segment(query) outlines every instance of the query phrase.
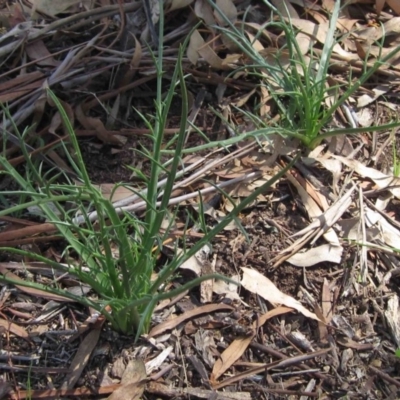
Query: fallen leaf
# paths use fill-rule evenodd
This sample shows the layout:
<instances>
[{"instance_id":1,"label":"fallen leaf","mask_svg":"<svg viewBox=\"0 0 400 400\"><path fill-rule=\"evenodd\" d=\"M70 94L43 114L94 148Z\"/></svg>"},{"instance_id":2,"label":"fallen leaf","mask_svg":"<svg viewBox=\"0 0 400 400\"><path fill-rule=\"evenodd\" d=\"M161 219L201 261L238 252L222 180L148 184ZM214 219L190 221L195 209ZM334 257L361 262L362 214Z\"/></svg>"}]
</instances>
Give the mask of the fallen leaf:
<instances>
[{"instance_id":1,"label":"fallen leaf","mask_svg":"<svg viewBox=\"0 0 400 400\"><path fill-rule=\"evenodd\" d=\"M32 6L32 15L35 14L35 11L38 11L52 17L54 17L59 14L65 12L69 8L81 2L78 0L31 0Z\"/></svg>"},{"instance_id":2,"label":"fallen leaf","mask_svg":"<svg viewBox=\"0 0 400 400\"><path fill-rule=\"evenodd\" d=\"M222 13L230 22L234 24L236 22L237 16L237 10L232 0L216 0L216 4L219 9ZM214 10L214 15L217 21L220 26L227 26L227 22L225 22L225 20L217 10Z\"/></svg>"},{"instance_id":3,"label":"fallen leaf","mask_svg":"<svg viewBox=\"0 0 400 400\"><path fill-rule=\"evenodd\" d=\"M174 328L184 321L202 314L225 310L234 310L234 307L230 306L226 304L208 304L197 308L193 310L190 310L179 316L172 319L166 321L154 327L147 336L149 338L156 336L166 331Z\"/></svg>"},{"instance_id":4,"label":"fallen leaf","mask_svg":"<svg viewBox=\"0 0 400 400\"><path fill-rule=\"evenodd\" d=\"M283 293L266 277L261 274L257 271L246 267L242 267L243 275L241 283L243 287L253 293L257 294L274 305L278 304L282 304L286 306L297 310L307 317L320 321L320 319L313 313L308 310L297 300L290 296Z\"/></svg>"},{"instance_id":5,"label":"fallen leaf","mask_svg":"<svg viewBox=\"0 0 400 400\"><path fill-rule=\"evenodd\" d=\"M99 329L94 329L89 332L80 344L75 356L70 365L71 373L66 376L63 383L61 387L63 389L72 389L80 377L82 373L90 358L90 356L97 345L100 336L101 330Z\"/></svg>"},{"instance_id":6,"label":"fallen leaf","mask_svg":"<svg viewBox=\"0 0 400 400\"><path fill-rule=\"evenodd\" d=\"M216 23L211 5L206 1L208 0L196 0L194 8L195 15L200 19L202 19L207 26L210 31L214 32L214 28L212 27L217 24Z\"/></svg>"},{"instance_id":7,"label":"fallen leaf","mask_svg":"<svg viewBox=\"0 0 400 400\"><path fill-rule=\"evenodd\" d=\"M240 300L240 297L238 293L238 285L233 283L228 282L221 280L215 280L213 287L213 292L220 295L223 295L225 298L235 300ZM236 275L229 278L239 283L240 279L239 275Z\"/></svg>"},{"instance_id":8,"label":"fallen leaf","mask_svg":"<svg viewBox=\"0 0 400 400\"><path fill-rule=\"evenodd\" d=\"M143 394L147 376L145 366L143 361L139 359L130 360L122 376L121 381L121 386L116 389L106 400L131 400L140 399Z\"/></svg>"},{"instance_id":9,"label":"fallen leaf","mask_svg":"<svg viewBox=\"0 0 400 400\"><path fill-rule=\"evenodd\" d=\"M363 177L372 179L376 185L379 189L383 189L387 188L397 199L400 199L400 178L393 176L389 176L371 167L367 167L359 161L347 159L347 158L335 155L333 157L340 161L344 164L350 168L355 170L359 175Z\"/></svg>"},{"instance_id":10,"label":"fallen leaf","mask_svg":"<svg viewBox=\"0 0 400 400\"><path fill-rule=\"evenodd\" d=\"M14 285L23 292L39 298L44 298L60 302L74 302L71 299L55 294L50 293L43 290L38 289L19 285L16 282ZM24 280L13 273L3 266L0 266L0 273L4 275L8 279L18 282L19 280L22 284Z\"/></svg>"},{"instance_id":11,"label":"fallen leaf","mask_svg":"<svg viewBox=\"0 0 400 400\"><path fill-rule=\"evenodd\" d=\"M368 94L364 94L359 97L357 101L357 107L360 108L364 107L370 104L376 100L381 96L389 91L390 87L389 85L380 85L376 87L371 91L375 94L374 95L373 97Z\"/></svg>"},{"instance_id":12,"label":"fallen leaf","mask_svg":"<svg viewBox=\"0 0 400 400\"><path fill-rule=\"evenodd\" d=\"M32 341L31 340L26 330L18 325L10 321L0 318L0 333L10 332L11 333L15 335L28 341Z\"/></svg>"},{"instance_id":13,"label":"fallen leaf","mask_svg":"<svg viewBox=\"0 0 400 400\"><path fill-rule=\"evenodd\" d=\"M205 43L204 39L203 39L198 30L196 30L191 34L189 45L187 51L187 55L192 64L196 64L198 59L200 54L210 66L216 69L223 69L223 60L219 57L209 45Z\"/></svg>"},{"instance_id":14,"label":"fallen leaf","mask_svg":"<svg viewBox=\"0 0 400 400\"><path fill-rule=\"evenodd\" d=\"M330 262L340 264L343 251L343 246L333 246L329 244L325 244L300 253L301 252L297 253L290 257L287 261L293 265L301 267L309 267L317 264L323 262Z\"/></svg>"},{"instance_id":15,"label":"fallen leaf","mask_svg":"<svg viewBox=\"0 0 400 400\"><path fill-rule=\"evenodd\" d=\"M290 2L289 0L271 0L272 3L276 8L282 16L292 18L290 19L296 18L300 18L300 17L296 10Z\"/></svg>"},{"instance_id":16,"label":"fallen leaf","mask_svg":"<svg viewBox=\"0 0 400 400\"><path fill-rule=\"evenodd\" d=\"M215 362L211 376L210 380L213 385L218 382L215 381L240 358L247 348L251 342L255 335L254 334L246 337L242 337L234 340L229 346L222 354L219 359ZM253 329L255 333L256 329L262 326L270 319L276 316L285 314L293 311L293 308L279 307L269 311L258 318L258 320L253 323Z\"/></svg>"},{"instance_id":17,"label":"fallen leaf","mask_svg":"<svg viewBox=\"0 0 400 400\"><path fill-rule=\"evenodd\" d=\"M216 383L216 380L237 361L248 347L255 335L255 333L246 337L241 337L235 340L230 344L228 348L224 350L224 351L219 358L215 363L213 369L210 379L211 383Z\"/></svg>"},{"instance_id":18,"label":"fallen leaf","mask_svg":"<svg viewBox=\"0 0 400 400\"><path fill-rule=\"evenodd\" d=\"M49 51L42 40L37 40L26 45L25 49L27 54L30 59L35 60L37 65L44 66L50 66L57 67L62 63L59 61L54 59L54 58Z\"/></svg>"},{"instance_id":19,"label":"fallen leaf","mask_svg":"<svg viewBox=\"0 0 400 400\"><path fill-rule=\"evenodd\" d=\"M194 0L173 0L169 2L168 1L167 6L168 12L179 9L184 8L190 5L193 1Z\"/></svg>"}]
</instances>

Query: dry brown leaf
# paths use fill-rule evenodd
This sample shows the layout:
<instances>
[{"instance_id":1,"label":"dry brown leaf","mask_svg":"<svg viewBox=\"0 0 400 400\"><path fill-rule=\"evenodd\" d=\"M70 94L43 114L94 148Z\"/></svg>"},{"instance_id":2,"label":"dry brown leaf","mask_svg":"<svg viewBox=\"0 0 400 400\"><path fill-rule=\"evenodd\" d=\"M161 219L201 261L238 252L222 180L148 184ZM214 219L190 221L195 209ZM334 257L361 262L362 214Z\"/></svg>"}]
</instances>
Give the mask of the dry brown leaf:
<instances>
[{"instance_id":1,"label":"dry brown leaf","mask_svg":"<svg viewBox=\"0 0 400 400\"><path fill-rule=\"evenodd\" d=\"M51 133L56 134L56 130L63 124L62 118L58 110L57 110L55 114L53 115L48 131ZM75 117L74 114L72 107L66 102L60 99L59 100L59 101L63 108L72 126L74 126ZM51 106L55 108L55 105L51 98L52 97L48 97L48 101ZM66 135L68 135L68 131L66 127L64 127L64 131Z\"/></svg>"},{"instance_id":2,"label":"dry brown leaf","mask_svg":"<svg viewBox=\"0 0 400 400\"><path fill-rule=\"evenodd\" d=\"M63 383L61 387L63 389L72 389L80 377L82 373L90 358L90 355L97 345L100 335L102 329L94 329L88 333L82 342L81 342L73 360L70 365L71 373L66 376Z\"/></svg>"},{"instance_id":3,"label":"dry brown leaf","mask_svg":"<svg viewBox=\"0 0 400 400\"><path fill-rule=\"evenodd\" d=\"M167 8L168 12L179 9L184 8L190 5L194 0L172 0L168 2L167 3Z\"/></svg>"},{"instance_id":4,"label":"dry brown leaf","mask_svg":"<svg viewBox=\"0 0 400 400\"><path fill-rule=\"evenodd\" d=\"M400 231L387 221L387 219L377 212L370 209L371 208L366 207L365 218L365 224L368 228L366 232L368 240L379 243L384 243L390 247L395 248L400 248ZM359 237L359 232L356 232L357 238L356 240L363 240ZM352 235L356 234L353 230Z\"/></svg>"},{"instance_id":5,"label":"dry brown leaf","mask_svg":"<svg viewBox=\"0 0 400 400\"><path fill-rule=\"evenodd\" d=\"M17 99L29 93L35 89L40 88L45 80L44 75L39 71L29 73L20 75L15 78L1 83L0 86L0 103L7 103Z\"/></svg>"},{"instance_id":6,"label":"dry brown leaf","mask_svg":"<svg viewBox=\"0 0 400 400\"><path fill-rule=\"evenodd\" d=\"M194 8L195 15L199 18L203 20L207 26L211 31L215 31L213 27L216 23L211 5L206 1L208 0L196 0Z\"/></svg>"},{"instance_id":7,"label":"dry brown leaf","mask_svg":"<svg viewBox=\"0 0 400 400\"><path fill-rule=\"evenodd\" d=\"M192 271L196 276L201 276L202 272L202 263L199 257L195 257L194 255L187 260L178 268L183 269L184 269ZM177 253L178 257L183 251L181 249L177 249Z\"/></svg>"},{"instance_id":8,"label":"dry brown leaf","mask_svg":"<svg viewBox=\"0 0 400 400\"><path fill-rule=\"evenodd\" d=\"M228 348L224 350L219 359L215 362L212 373L210 378L211 384L215 384L218 378L236 362L242 355L245 352L255 335L254 332L253 334L245 337L241 337L235 340L230 344Z\"/></svg>"},{"instance_id":9,"label":"dry brown leaf","mask_svg":"<svg viewBox=\"0 0 400 400\"><path fill-rule=\"evenodd\" d=\"M302 32L314 38L323 45L325 43L327 34L329 29L329 22L322 24L318 25L310 21L298 18L294 18L289 21L297 28ZM358 56L353 54L346 51L337 43L333 46L333 52L337 53L346 59L351 59L358 58Z\"/></svg>"},{"instance_id":10,"label":"dry brown leaf","mask_svg":"<svg viewBox=\"0 0 400 400\"><path fill-rule=\"evenodd\" d=\"M394 176L390 176L383 173L373 168L367 167L359 161L347 159L347 158L335 155L333 157L340 161L344 164L350 168L355 170L359 175L363 177L372 179L378 188L381 189L389 188L388 190L398 199L400 199L400 178Z\"/></svg>"},{"instance_id":11,"label":"dry brown leaf","mask_svg":"<svg viewBox=\"0 0 400 400\"><path fill-rule=\"evenodd\" d=\"M373 42L377 41L383 37L384 34L386 37L394 35L398 35L400 32L400 17L393 17L390 19L381 26L374 26L366 28L356 33L356 37L364 41L368 44L372 44Z\"/></svg>"},{"instance_id":12,"label":"dry brown leaf","mask_svg":"<svg viewBox=\"0 0 400 400\"><path fill-rule=\"evenodd\" d=\"M313 41L312 41L310 36L302 32L301 32L296 35L296 41L297 41L300 52L303 56L307 54L310 49L311 49L313 45Z\"/></svg>"},{"instance_id":13,"label":"dry brown leaf","mask_svg":"<svg viewBox=\"0 0 400 400\"><path fill-rule=\"evenodd\" d=\"M326 324L319 322L318 323L319 334L319 338L322 342L327 343L328 339L328 334L327 324L329 324L332 318L333 312L333 308L332 310L333 305L331 301L331 295L329 286L328 282L325 277L322 289L322 301L321 308L322 314L321 319L323 318L326 322Z\"/></svg>"},{"instance_id":14,"label":"dry brown leaf","mask_svg":"<svg viewBox=\"0 0 400 400\"><path fill-rule=\"evenodd\" d=\"M166 331L174 328L184 321L202 314L225 310L232 310L235 308L226 304L208 304L189 311L184 313L184 314L174 318L166 321L154 327L150 332L147 337L153 337L165 332Z\"/></svg>"},{"instance_id":15,"label":"dry brown leaf","mask_svg":"<svg viewBox=\"0 0 400 400\"><path fill-rule=\"evenodd\" d=\"M145 366L142 360L138 359L133 359L135 360L130 360L122 376L121 382L121 386L112 393L108 398L108 400L131 400L140 399L143 394L147 376Z\"/></svg>"},{"instance_id":16,"label":"dry brown leaf","mask_svg":"<svg viewBox=\"0 0 400 400\"><path fill-rule=\"evenodd\" d=\"M31 0L32 6L32 15L34 19L35 10L49 16L54 17L59 14L66 12L69 8L78 4L81 0Z\"/></svg>"},{"instance_id":17,"label":"dry brown leaf","mask_svg":"<svg viewBox=\"0 0 400 400\"><path fill-rule=\"evenodd\" d=\"M231 102L231 105L238 106L236 107L241 107L247 103L247 102L256 91L256 89L254 89L247 93L246 93L238 98Z\"/></svg>"},{"instance_id":18,"label":"dry brown leaf","mask_svg":"<svg viewBox=\"0 0 400 400\"><path fill-rule=\"evenodd\" d=\"M258 52L264 50L264 46L262 44L259 40L255 39L255 36L250 33L246 31L247 32L245 32L249 39L251 43L253 48ZM261 30L261 27L260 28Z\"/></svg>"},{"instance_id":19,"label":"dry brown leaf","mask_svg":"<svg viewBox=\"0 0 400 400\"><path fill-rule=\"evenodd\" d=\"M390 86L388 85L379 85L373 89L372 90L372 91L374 95L373 97L368 94L364 94L359 97L357 101L357 107L360 108L364 107L370 104L386 93L390 90Z\"/></svg>"},{"instance_id":20,"label":"dry brown leaf","mask_svg":"<svg viewBox=\"0 0 400 400\"><path fill-rule=\"evenodd\" d=\"M296 18L300 18L300 17L296 10L292 5L289 0L271 0L272 4L275 6L282 16L292 18L290 19Z\"/></svg>"},{"instance_id":21,"label":"dry brown leaf","mask_svg":"<svg viewBox=\"0 0 400 400\"><path fill-rule=\"evenodd\" d=\"M223 14L224 16L228 18L230 22L234 24L236 22L237 18L237 10L232 0L216 0L216 4ZM220 11L215 10L214 13L215 18L217 22L220 26L227 26L227 24L224 19L219 12Z\"/></svg>"},{"instance_id":22,"label":"dry brown leaf","mask_svg":"<svg viewBox=\"0 0 400 400\"><path fill-rule=\"evenodd\" d=\"M235 165L233 166L219 169L213 172L216 176L226 179L232 179L242 177L244 174L249 173L253 171L253 168L246 168L241 165Z\"/></svg>"},{"instance_id":23,"label":"dry brown leaf","mask_svg":"<svg viewBox=\"0 0 400 400\"><path fill-rule=\"evenodd\" d=\"M120 146L124 145L127 139L123 137L110 134L106 129L104 125L100 119L86 116L82 110L82 106L81 104L76 107L75 112L76 117L85 129L90 130L95 130L98 138L105 143Z\"/></svg>"},{"instance_id":24,"label":"dry brown leaf","mask_svg":"<svg viewBox=\"0 0 400 400\"><path fill-rule=\"evenodd\" d=\"M332 173L333 181L332 186L334 193L338 193L338 183L341 176L341 171L342 167L341 163L337 160L325 158L325 156L314 155L314 150L309 155L309 157L305 157L302 159L304 163L308 165L308 164L319 163L328 171ZM324 148L326 146L321 146ZM328 208L324 208L325 210Z\"/></svg>"},{"instance_id":25,"label":"dry brown leaf","mask_svg":"<svg viewBox=\"0 0 400 400\"><path fill-rule=\"evenodd\" d=\"M310 10L306 11L316 20L318 24L326 23L328 20L327 16L315 10L308 9Z\"/></svg>"},{"instance_id":26,"label":"dry brown leaf","mask_svg":"<svg viewBox=\"0 0 400 400\"><path fill-rule=\"evenodd\" d=\"M31 341L29 335L25 329L14 323L10 321L0 318L0 333L2 334L8 332L6 333L11 333L15 335L28 341Z\"/></svg>"},{"instance_id":27,"label":"dry brown leaf","mask_svg":"<svg viewBox=\"0 0 400 400\"><path fill-rule=\"evenodd\" d=\"M200 54L210 66L216 69L223 69L223 61L212 49L208 44L206 44L198 30L196 30L192 33L187 51L187 55L190 61L194 64L196 64Z\"/></svg>"},{"instance_id":28,"label":"dry brown leaf","mask_svg":"<svg viewBox=\"0 0 400 400\"><path fill-rule=\"evenodd\" d=\"M297 176L297 179L289 173L285 173L288 179L296 188L302 199L304 205L310 217L313 221L309 226L301 231L294 234L293 236L302 235L315 227L319 224L319 218L324 218L321 217L322 211L317 204L313 198L308 192L309 186L306 191L299 182L299 176ZM322 233L327 242L334 246L339 246L339 240L336 233L333 229L329 229L325 224L323 228L317 236L318 238ZM315 193L315 191L311 193Z\"/></svg>"},{"instance_id":29,"label":"dry brown leaf","mask_svg":"<svg viewBox=\"0 0 400 400\"><path fill-rule=\"evenodd\" d=\"M118 87L123 87L127 85L131 82L133 78L136 74L142 58L142 48L140 43L134 34L133 36L135 43L135 48L134 53L130 62L129 69L124 73L122 78L120 82L118 83Z\"/></svg>"},{"instance_id":30,"label":"dry brown leaf","mask_svg":"<svg viewBox=\"0 0 400 400\"><path fill-rule=\"evenodd\" d=\"M132 190L124 186L111 183L102 183L104 184L97 185L93 184L92 186L98 189L101 193L104 198L113 202L116 202L128 198L134 194ZM75 185L79 186L83 185L79 181L75 181Z\"/></svg>"},{"instance_id":31,"label":"dry brown leaf","mask_svg":"<svg viewBox=\"0 0 400 400\"><path fill-rule=\"evenodd\" d=\"M315 199L312 198L312 197L305 189L296 178L292 174L288 172L286 175L288 179L296 188L301 198L302 202L302 203L306 209L308 214L311 219L315 218L320 215L321 215L322 212Z\"/></svg>"},{"instance_id":32,"label":"dry brown leaf","mask_svg":"<svg viewBox=\"0 0 400 400\"><path fill-rule=\"evenodd\" d=\"M211 376L210 380L212 384L215 384L217 379L239 359L246 350L251 342L255 335L253 334L246 337L242 337L237 339L233 341L229 347L224 351L219 359L215 362ZM276 316L285 314L293 311L293 308L281 307L277 307L277 308L267 312L260 317L253 324L254 333L256 329L262 326L270 319Z\"/></svg>"},{"instance_id":33,"label":"dry brown leaf","mask_svg":"<svg viewBox=\"0 0 400 400\"><path fill-rule=\"evenodd\" d=\"M61 62L57 60L56 61L47 48L42 40L37 40L26 45L25 49L28 56L31 60L35 60L37 65L44 66L51 66L55 67L59 66Z\"/></svg>"},{"instance_id":34,"label":"dry brown leaf","mask_svg":"<svg viewBox=\"0 0 400 400\"><path fill-rule=\"evenodd\" d=\"M297 310L307 317L320 321L320 319L313 313L308 310L297 300L290 296L283 293L266 277L261 274L257 271L249 268L242 267L243 275L241 283L243 287L253 293L257 294L274 305L278 304L282 304L286 306Z\"/></svg>"}]
</instances>

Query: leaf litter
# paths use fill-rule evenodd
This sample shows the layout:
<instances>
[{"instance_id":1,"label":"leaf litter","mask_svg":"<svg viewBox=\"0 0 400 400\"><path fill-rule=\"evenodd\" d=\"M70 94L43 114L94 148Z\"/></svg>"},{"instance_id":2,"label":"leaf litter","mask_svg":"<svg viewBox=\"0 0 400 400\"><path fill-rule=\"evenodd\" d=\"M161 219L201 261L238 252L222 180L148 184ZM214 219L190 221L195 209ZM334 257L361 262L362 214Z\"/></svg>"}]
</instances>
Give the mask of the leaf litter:
<instances>
[{"instance_id":1,"label":"leaf litter","mask_svg":"<svg viewBox=\"0 0 400 400\"><path fill-rule=\"evenodd\" d=\"M151 332L136 345L110 330L102 318L64 298L18 285L18 280L36 279L46 285L56 282L64 288L80 287L68 274L3 254L1 274L13 274L15 287L3 286L0 301L2 311L1 398L86 397L88 393L111 398L140 398L144 394L164 397L273 398L308 397L395 398L400 391L399 362L395 355L399 342L398 254L399 248L399 178L393 173L399 146L398 132L370 133L367 128L357 136L330 139L304 158L271 191L260 196L228 231L216 238L209 260L193 259L182 274L203 274L208 267L241 281L242 287L217 282L170 301L155 311ZM132 109L151 114L155 74L151 55L152 27L159 20L158 2L148 2L151 15L147 16L142 2L36 1L1 5L0 16L6 31L0 38L0 100L8 106L16 126L32 126L24 138L32 156L71 175L69 161L56 146L67 139L54 104L45 95L46 86L56 91L74 124L91 178L115 205L138 213L144 208L137 190L145 190L140 179L124 166L139 167L146 174L146 163L134 149L150 144L145 135L149 133ZM210 227L241 198L282 168L298 145L285 137L238 142L231 154L224 152L225 140L253 130L259 123L246 117L259 104L259 117L275 117L278 109L269 90L245 72L253 62L217 27L241 26L256 51L275 65L289 66L288 54L282 51L286 34L264 25L271 11L263 4L218 0L216 4L223 15L204 0L184 1L167 2L166 69L172 69L177 55L177 43L191 33L184 69L189 76L189 92L193 99L201 86L210 96L194 114L193 123L222 145L216 152L196 154L197 159L185 159L170 202L205 218ZM398 43L400 10L396 0L363 2L353 1L342 8L337 24L341 39L333 48L329 77L341 91L380 55L388 54ZM363 108L380 124L391 122L398 110L399 57L394 56L334 115L333 127L364 126L357 115ZM310 63L320 52L328 31L328 19L335 2L326 0L311 2L272 1L295 30L301 52ZM32 251L58 259L64 257L55 225L37 218L2 218L1 246L28 246ZM3 137L9 162L20 167L26 162L10 121L3 112ZM171 237L174 244L186 238L192 244L201 233L177 217ZM205 142L193 129L186 145L193 147ZM169 119L168 134L175 134L178 112ZM13 183L2 177L1 188L12 188ZM270 72L264 70L260 77L268 81ZM208 209L199 206L199 192ZM335 105L334 94L324 101ZM283 96L284 87L274 89Z\"/></svg>"}]
</instances>

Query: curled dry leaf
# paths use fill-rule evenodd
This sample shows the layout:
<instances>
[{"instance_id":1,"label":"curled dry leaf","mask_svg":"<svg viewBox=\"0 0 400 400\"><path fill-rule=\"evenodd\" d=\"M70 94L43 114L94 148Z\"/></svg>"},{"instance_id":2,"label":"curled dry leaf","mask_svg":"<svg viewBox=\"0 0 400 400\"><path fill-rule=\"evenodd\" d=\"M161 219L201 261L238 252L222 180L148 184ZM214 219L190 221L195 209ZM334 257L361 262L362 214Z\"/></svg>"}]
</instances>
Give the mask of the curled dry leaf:
<instances>
[{"instance_id":1,"label":"curled dry leaf","mask_svg":"<svg viewBox=\"0 0 400 400\"><path fill-rule=\"evenodd\" d=\"M107 400L134 400L139 399L142 397L144 390L144 386L147 378L145 365L142 360L134 359L135 360L130 360L122 376L121 382L121 386L117 389L109 396Z\"/></svg>"},{"instance_id":2,"label":"curled dry leaf","mask_svg":"<svg viewBox=\"0 0 400 400\"><path fill-rule=\"evenodd\" d=\"M98 189L101 193L104 199L109 200L115 202L128 198L134 194L132 190L124 186L111 183L104 183L99 185L92 184L92 186ZM83 185L80 181L75 181L75 185L81 186Z\"/></svg>"},{"instance_id":3,"label":"curled dry leaf","mask_svg":"<svg viewBox=\"0 0 400 400\"><path fill-rule=\"evenodd\" d=\"M400 231L391 224L380 214L366 207L365 222L368 228L366 232L367 234L367 238L372 241L383 242L387 245L394 248L400 248Z\"/></svg>"},{"instance_id":4,"label":"curled dry leaf","mask_svg":"<svg viewBox=\"0 0 400 400\"><path fill-rule=\"evenodd\" d=\"M318 155L312 156L310 152L310 157L302 158L303 162L308 165L308 164L312 164L316 162L320 163L325 169L332 173L333 180L332 187L335 193L338 193L339 189L338 186L339 180L341 176L341 171L342 167L341 163L337 160L325 158L324 156L320 157Z\"/></svg>"},{"instance_id":5,"label":"curled dry leaf","mask_svg":"<svg viewBox=\"0 0 400 400\"><path fill-rule=\"evenodd\" d=\"M168 12L179 9L184 8L190 5L193 1L194 0L170 0L172 1L168 1L167 4Z\"/></svg>"},{"instance_id":6,"label":"curled dry leaf","mask_svg":"<svg viewBox=\"0 0 400 400\"><path fill-rule=\"evenodd\" d=\"M275 6L282 16L291 18L292 19L297 18L301 18L300 17L296 10L292 5L289 0L271 0L272 4Z\"/></svg>"},{"instance_id":7,"label":"curled dry leaf","mask_svg":"<svg viewBox=\"0 0 400 400\"><path fill-rule=\"evenodd\" d=\"M301 253L297 253L290 257L287 261L293 265L301 267L309 267L317 264L323 262L330 262L338 264L340 263L343 250L343 246L333 246L329 244L325 244Z\"/></svg>"},{"instance_id":8,"label":"curled dry leaf","mask_svg":"<svg viewBox=\"0 0 400 400\"><path fill-rule=\"evenodd\" d=\"M235 363L242 355L244 353L254 337L254 333L250 335L245 337L240 337L236 339L231 343L227 349L225 349L220 358L215 362L212 373L210 379L213 386L217 384L217 379ZM257 331L255 330L265 324L268 320L276 316L282 315L293 311L293 308L279 307L269 311L258 318L258 320L253 323L253 329L255 333Z\"/></svg>"},{"instance_id":9,"label":"curled dry leaf","mask_svg":"<svg viewBox=\"0 0 400 400\"><path fill-rule=\"evenodd\" d=\"M35 11L42 13L51 17L55 17L57 15L66 11L70 8L80 3L80 0L31 0L32 6L33 6L32 11L32 17L35 18Z\"/></svg>"},{"instance_id":10,"label":"curled dry leaf","mask_svg":"<svg viewBox=\"0 0 400 400\"><path fill-rule=\"evenodd\" d=\"M350 168L355 170L359 175L363 177L372 179L376 185L379 189L383 189L387 188L397 199L400 199L400 178L393 176L389 176L373 168L367 167L358 161L345 158L340 156L334 155L333 157L341 162Z\"/></svg>"},{"instance_id":11,"label":"curled dry leaf","mask_svg":"<svg viewBox=\"0 0 400 400\"><path fill-rule=\"evenodd\" d=\"M26 45L25 49L28 56L31 60L35 60L38 65L43 66L51 66L55 67L59 66L61 62L59 60L55 60L54 58L47 48L42 40L37 40Z\"/></svg>"},{"instance_id":12,"label":"curled dry leaf","mask_svg":"<svg viewBox=\"0 0 400 400\"><path fill-rule=\"evenodd\" d=\"M308 20L297 18L293 18L289 21L304 34L306 34L315 39L322 44L324 44L326 40L327 35L329 28L329 24L328 22L318 25ZM333 47L333 52L336 53L349 60L358 58L358 56L352 53L345 51L338 42Z\"/></svg>"},{"instance_id":13,"label":"curled dry leaf","mask_svg":"<svg viewBox=\"0 0 400 400\"><path fill-rule=\"evenodd\" d=\"M240 358L251 342L254 336L254 334L248 336L239 338L234 340L231 344L221 355L215 363L213 369L210 380L212 384L217 382L215 381Z\"/></svg>"},{"instance_id":14,"label":"curled dry leaf","mask_svg":"<svg viewBox=\"0 0 400 400\"><path fill-rule=\"evenodd\" d=\"M371 91L375 94L374 95L373 97L368 94L364 94L359 97L357 101L357 107L360 108L364 107L370 104L376 100L381 96L389 91L390 87L389 85L380 85L376 87Z\"/></svg>"},{"instance_id":15,"label":"curled dry leaf","mask_svg":"<svg viewBox=\"0 0 400 400\"><path fill-rule=\"evenodd\" d=\"M307 317L319 321L321 320L313 313L308 310L297 300L290 296L283 293L266 277L261 274L257 271L246 267L242 267L243 275L241 283L243 287L253 293L257 294L274 305L278 304L282 304L286 306L297 310Z\"/></svg>"},{"instance_id":16,"label":"curled dry leaf","mask_svg":"<svg viewBox=\"0 0 400 400\"><path fill-rule=\"evenodd\" d=\"M297 190L299 195L300 195L302 202L311 220L319 216L322 212L320 208L317 203L312 197L303 187L295 177L291 173L287 173L286 175L290 183L294 185Z\"/></svg>"},{"instance_id":17,"label":"curled dry leaf","mask_svg":"<svg viewBox=\"0 0 400 400\"><path fill-rule=\"evenodd\" d=\"M192 33L187 51L187 55L190 61L194 64L196 64L199 58L199 55L204 58L207 63L212 67L216 69L226 69L223 65L223 61L214 51L204 40L198 30L196 30Z\"/></svg>"},{"instance_id":18,"label":"curled dry leaf","mask_svg":"<svg viewBox=\"0 0 400 400\"><path fill-rule=\"evenodd\" d=\"M208 0L196 0L194 8L194 11L197 17L203 20L204 22L211 31L214 31L213 27L216 23L211 5L206 1Z\"/></svg>"},{"instance_id":19,"label":"curled dry leaf","mask_svg":"<svg viewBox=\"0 0 400 400\"><path fill-rule=\"evenodd\" d=\"M241 301L240 297L238 293L238 284L236 284L228 282L221 280L216 280L214 283L213 288L213 292L217 294L222 295L226 298L229 299ZM237 275L233 275L230 279L235 281L239 283L241 278Z\"/></svg>"},{"instance_id":20,"label":"curled dry leaf","mask_svg":"<svg viewBox=\"0 0 400 400\"><path fill-rule=\"evenodd\" d=\"M169 346L166 348L154 358L146 363L145 366L145 373L143 377L142 375L142 379L146 379L146 373L150 374L155 370L159 368L168 357L173 350L173 346Z\"/></svg>"},{"instance_id":21,"label":"curled dry leaf","mask_svg":"<svg viewBox=\"0 0 400 400\"><path fill-rule=\"evenodd\" d=\"M166 331L174 328L183 322L191 318L204 314L210 313L216 311L228 310L232 310L235 308L226 304L206 304L208 305L200 306L193 310L190 310L179 316L172 319L166 321L156 326L152 329L148 335L148 339L149 338L159 335L166 332Z\"/></svg>"},{"instance_id":22,"label":"curled dry leaf","mask_svg":"<svg viewBox=\"0 0 400 400\"><path fill-rule=\"evenodd\" d=\"M236 22L237 18L237 10L232 0L216 0L216 4L219 9L230 22L234 24ZM220 26L226 26L227 24L224 19L221 15L218 10L215 10L214 13L215 18Z\"/></svg>"},{"instance_id":23,"label":"curled dry leaf","mask_svg":"<svg viewBox=\"0 0 400 400\"><path fill-rule=\"evenodd\" d=\"M82 105L78 105L75 110L76 117L85 129L90 130L95 130L98 138L105 143L115 145L121 146L125 143L127 139L121 136L112 135L112 134L108 132L103 123L100 119L86 116L83 111Z\"/></svg>"}]
</instances>

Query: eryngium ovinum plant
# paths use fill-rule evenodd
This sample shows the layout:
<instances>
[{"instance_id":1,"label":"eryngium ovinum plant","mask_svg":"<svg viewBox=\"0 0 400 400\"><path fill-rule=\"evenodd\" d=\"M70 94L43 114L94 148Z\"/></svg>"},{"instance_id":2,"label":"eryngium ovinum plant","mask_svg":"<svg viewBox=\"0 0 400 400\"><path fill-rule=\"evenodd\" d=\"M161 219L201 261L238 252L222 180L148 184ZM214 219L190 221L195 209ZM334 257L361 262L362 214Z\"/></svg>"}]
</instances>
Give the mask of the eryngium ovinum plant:
<instances>
[{"instance_id":1,"label":"eryngium ovinum plant","mask_svg":"<svg viewBox=\"0 0 400 400\"><path fill-rule=\"evenodd\" d=\"M115 207L110 200L104 198L99 189L91 183L80 150L76 135L66 113L56 95L47 89L48 101L57 107L69 136L69 147L61 144L79 181L79 186L65 175L64 183L57 183L54 176L47 178L42 169L30 156L24 142L25 132L19 133L21 149L26 159L26 172L24 176L9 163L4 154L0 156L0 161L4 173L9 174L19 186L21 190L4 192L2 196L9 196L16 205L0 211L0 216L12 215L34 206L38 207L47 220L56 226L66 245L62 263L35 253L16 248L2 248L2 251L25 256L29 259L45 263L56 271L72 275L84 286L92 290L87 294L75 294L65 289L56 281L46 285L27 280L14 281L5 275L0 275L0 281L38 289L63 296L95 310L104 315L114 329L125 334L134 334L137 338L149 329L154 308L161 300L171 298L209 279L230 280L217 274L206 275L192 280L176 289L167 291L166 287L182 264L207 244L262 192L272 185L290 168L291 164L259 188L241 203L219 223L191 247L169 259L161 267L158 261L164 240L168 237L168 230L161 229L165 216L171 216L168 205L175 179L179 174L187 127L188 101L182 66L182 48L171 81L171 85L165 97L162 91L163 69L163 48L161 38L157 56L154 57L157 73L157 94L155 102L155 116L151 121L142 116L151 133L152 148L142 152L149 158L151 166L150 176L146 180L147 188L139 193L147 205L143 218ZM171 143L174 147L174 154L166 163L162 149L165 127L170 106L178 90L181 100L182 112L179 132ZM161 15L160 20L160 35L163 31L163 19ZM13 124L14 132L18 132L17 127ZM160 180L160 176L168 178Z\"/></svg>"}]
</instances>

